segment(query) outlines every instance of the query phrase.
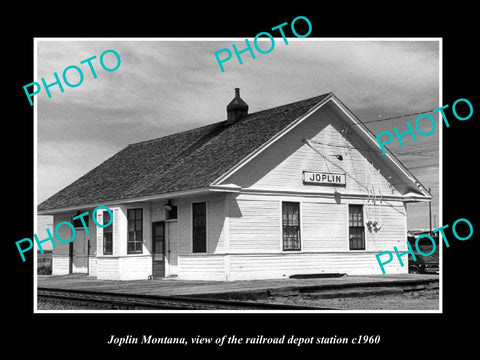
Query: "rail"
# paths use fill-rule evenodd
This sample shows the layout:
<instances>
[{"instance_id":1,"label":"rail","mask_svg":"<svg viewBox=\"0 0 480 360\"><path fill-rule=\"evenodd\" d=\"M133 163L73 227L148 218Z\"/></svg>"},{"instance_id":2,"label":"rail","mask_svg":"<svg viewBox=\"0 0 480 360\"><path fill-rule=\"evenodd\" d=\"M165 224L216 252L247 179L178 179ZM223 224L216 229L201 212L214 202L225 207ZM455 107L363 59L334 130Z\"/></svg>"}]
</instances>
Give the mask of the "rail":
<instances>
[{"instance_id":1,"label":"rail","mask_svg":"<svg viewBox=\"0 0 480 360\"><path fill-rule=\"evenodd\" d=\"M174 309L197 310L221 310L225 309L236 310L333 310L333 308L308 306L304 305L283 304L260 302L217 299L193 297L126 294L67 289L55 289L38 287L37 294L38 299L48 299L55 300L72 301L76 303L109 305L113 308L128 309Z\"/></svg>"}]
</instances>

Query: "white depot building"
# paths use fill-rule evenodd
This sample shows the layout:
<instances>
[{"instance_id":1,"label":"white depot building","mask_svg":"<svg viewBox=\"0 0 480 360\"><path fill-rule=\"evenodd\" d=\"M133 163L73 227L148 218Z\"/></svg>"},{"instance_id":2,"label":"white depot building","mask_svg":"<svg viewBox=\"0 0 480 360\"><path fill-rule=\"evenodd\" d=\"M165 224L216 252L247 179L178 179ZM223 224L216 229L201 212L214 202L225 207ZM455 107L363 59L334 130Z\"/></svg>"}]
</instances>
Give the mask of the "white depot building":
<instances>
[{"instance_id":1,"label":"white depot building","mask_svg":"<svg viewBox=\"0 0 480 360\"><path fill-rule=\"evenodd\" d=\"M39 205L38 214L54 216L54 226L102 205L112 209L113 223L103 229L87 218L89 235L77 218L75 240L68 244L58 243L53 252L53 274L86 273L99 279L141 279L176 276L180 279L233 280L279 278L300 274L344 273L351 274L382 274L374 254L397 247L401 251L406 251L407 227L406 203L431 200L429 193L391 153L382 154L375 137L349 109L332 93L249 114L247 104L240 98L239 89L235 89L235 98L227 105L227 120L179 133L130 145ZM409 268L393 261L385 267L388 273L407 273ZM96 221L106 225L110 220L107 212L98 211ZM72 229L59 226L59 236L70 240Z\"/></svg>"}]
</instances>

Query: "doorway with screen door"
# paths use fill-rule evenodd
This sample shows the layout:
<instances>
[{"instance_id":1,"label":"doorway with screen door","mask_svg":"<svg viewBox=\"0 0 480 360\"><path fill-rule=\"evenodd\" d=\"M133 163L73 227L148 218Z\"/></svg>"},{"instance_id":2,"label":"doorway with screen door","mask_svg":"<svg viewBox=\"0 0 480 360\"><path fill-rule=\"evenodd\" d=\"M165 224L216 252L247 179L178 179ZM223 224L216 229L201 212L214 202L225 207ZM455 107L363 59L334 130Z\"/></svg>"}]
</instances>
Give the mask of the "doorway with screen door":
<instances>
[{"instance_id":1,"label":"doorway with screen door","mask_svg":"<svg viewBox=\"0 0 480 360\"><path fill-rule=\"evenodd\" d=\"M152 263L153 268L152 271L153 278L159 278L165 276L165 223L164 221L152 222L152 246L153 244L152 252L153 256Z\"/></svg>"}]
</instances>

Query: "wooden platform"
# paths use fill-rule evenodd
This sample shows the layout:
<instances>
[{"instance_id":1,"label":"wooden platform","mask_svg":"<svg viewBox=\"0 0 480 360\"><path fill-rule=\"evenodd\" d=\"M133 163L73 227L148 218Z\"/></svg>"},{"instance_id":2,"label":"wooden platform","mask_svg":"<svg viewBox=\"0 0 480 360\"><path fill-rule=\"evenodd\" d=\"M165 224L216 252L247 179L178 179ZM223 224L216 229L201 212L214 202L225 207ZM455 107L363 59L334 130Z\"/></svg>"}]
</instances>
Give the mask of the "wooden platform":
<instances>
[{"instance_id":1,"label":"wooden platform","mask_svg":"<svg viewBox=\"0 0 480 360\"><path fill-rule=\"evenodd\" d=\"M424 286L430 284L438 284L439 279L438 275L402 274L404 275L356 276L348 276L332 278L260 280L227 282L209 281L188 281L171 278L152 280L119 281L107 280L96 280L95 278L82 275L54 276L37 275L37 287L57 289L71 289L128 294L167 296L193 296L227 298L260 298L275 295L294 295L301 292L318 291L328 291L352 288L371 287L379 286L384 287L409 287Z\"/></svg>"}]
</instances>

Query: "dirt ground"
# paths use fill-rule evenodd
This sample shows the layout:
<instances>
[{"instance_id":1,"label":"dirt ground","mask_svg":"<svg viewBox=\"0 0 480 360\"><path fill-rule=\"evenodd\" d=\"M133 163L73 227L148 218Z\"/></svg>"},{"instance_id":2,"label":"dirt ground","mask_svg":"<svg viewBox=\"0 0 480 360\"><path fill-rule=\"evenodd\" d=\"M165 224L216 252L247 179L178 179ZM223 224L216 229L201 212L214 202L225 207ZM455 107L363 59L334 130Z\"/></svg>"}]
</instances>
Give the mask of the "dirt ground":
<instances>
[{"instance_id":1,"label":"dirt ground","mask_svg":"<svg viewBox=\"0 0 480 360\"><path fill-rule=\"evenodd\" d=\"M308 295L287 297L278 297L270 298L269 301L273 302L291 304L301 304L309 306L317 306L351 310L439 310L439 289L427 289L418 291L407 291L398 294L380 295L363 296L323 299L308 298Z\"/></svg>"},{"instance_id":2,"label":"dirt ground","mask_svg":"<svg viewBox=\"0 0 480 360\"><path fill-rule=\"evenodd\" d=\"M258 301L265 302L265 301L278 303L291 304L300 304L310 306L316 306L332 308L344 310L439 310L439 293L438 289L430 289L432 290L411 291L398 294L351 297L323 299L313 299L306 296L294 296L272 297L267 300L263 299ZM38 305L39 310L105 310L112 310L109 306L95 305L97 306L54 302L55 301L39 300Z\"/></svg>"}]
</instances>

